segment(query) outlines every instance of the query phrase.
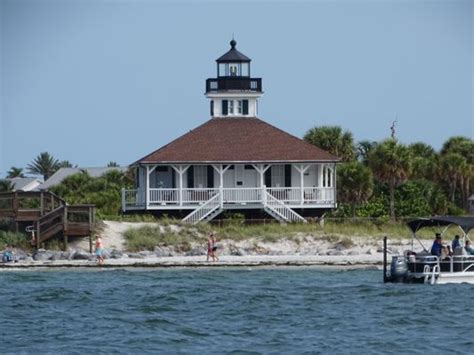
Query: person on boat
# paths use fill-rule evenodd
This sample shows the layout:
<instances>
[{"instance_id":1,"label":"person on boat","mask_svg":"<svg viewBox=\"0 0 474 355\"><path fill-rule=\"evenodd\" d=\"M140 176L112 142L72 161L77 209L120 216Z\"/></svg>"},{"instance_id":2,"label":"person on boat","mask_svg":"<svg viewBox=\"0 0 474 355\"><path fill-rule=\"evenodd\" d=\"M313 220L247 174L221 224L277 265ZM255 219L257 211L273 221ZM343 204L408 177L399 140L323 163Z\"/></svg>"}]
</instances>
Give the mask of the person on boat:
<instances>
[{"instance_id":1,"label":"person on boat","mask_svg":"<svg viewBox=\"0 0 474 355\"><path fill-rule=\"evenodd\" d=\"M470 240L466 240L465 246L464 248L467 254L472 255L474 255L474 248L471 247L471 243Z\"/></svg>"},{"instance_id":2,"label":"person on boat","mask_svg":"<svg viewBox=\"0 0 474 355\"><path fill-rule=\"evenodd\" d=\"M457 234L452 242L452 248L453 252L456 248L460 248L461 247L460 240L460 236L458 235Z\"/></svg>"},{"instance_id":3,"label":"person on boat","mask_svg":"<svg viewBox=\"0 0 474 355\"><path fill-rule=\"evenodd\" d=\"M436 237L431 248L431 254L439 257L440 255L441 257L442 247L442 239L440 234L438 233L436 233Z\"/></svg>"},{"instance_id":4,"label":"person on boat","mask_svg":"<svg viewBox=\"0 0 474 355\"><path fill-rule=\"evenodd\" d=\"M97 261L97 262L99 265L103 265L104 263L104 249L101 237L100 236L96 238L95 250Z\"/></svg>"}]
</instances>

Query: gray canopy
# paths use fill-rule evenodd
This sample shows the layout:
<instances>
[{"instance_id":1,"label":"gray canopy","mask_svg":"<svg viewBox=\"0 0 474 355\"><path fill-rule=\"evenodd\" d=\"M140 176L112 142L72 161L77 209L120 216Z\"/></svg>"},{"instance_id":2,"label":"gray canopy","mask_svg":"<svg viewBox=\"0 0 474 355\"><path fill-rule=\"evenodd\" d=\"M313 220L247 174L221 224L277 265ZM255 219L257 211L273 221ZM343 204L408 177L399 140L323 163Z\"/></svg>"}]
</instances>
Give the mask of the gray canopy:
<instances>
[{"instance_id":1,"label":"gray canopy","mask_svg":"<svg viewBox=\"0 0 474 355\"><path fill-rule=\"evenodd\" d=\"M460 216L437 216L439 217L421 218L413 219L407 222L407 224L414 233L420 229L426 227L456 225L460 227L466 234L472 229L474 228L474 217Z\"/></svg>"}]
</instances>

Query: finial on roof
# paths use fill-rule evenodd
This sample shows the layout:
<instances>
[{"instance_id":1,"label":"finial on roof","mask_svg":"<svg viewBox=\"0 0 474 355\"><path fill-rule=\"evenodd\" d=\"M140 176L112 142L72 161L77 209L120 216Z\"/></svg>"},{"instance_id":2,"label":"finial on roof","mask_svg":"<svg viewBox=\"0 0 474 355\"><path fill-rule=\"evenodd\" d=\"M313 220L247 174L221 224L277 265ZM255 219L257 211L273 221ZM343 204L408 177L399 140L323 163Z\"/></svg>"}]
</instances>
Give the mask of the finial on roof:
<instances>
[{"instance_id":1,"label":"finial on roof","mask_svg":"<svg viewBox=\"0 0 474 355\"><path fill-rule=\"evenodd\" d=\"M231 49L235 49L235 47L237 43L234 38L230 41Z\"/></svg>"}]
</instances>

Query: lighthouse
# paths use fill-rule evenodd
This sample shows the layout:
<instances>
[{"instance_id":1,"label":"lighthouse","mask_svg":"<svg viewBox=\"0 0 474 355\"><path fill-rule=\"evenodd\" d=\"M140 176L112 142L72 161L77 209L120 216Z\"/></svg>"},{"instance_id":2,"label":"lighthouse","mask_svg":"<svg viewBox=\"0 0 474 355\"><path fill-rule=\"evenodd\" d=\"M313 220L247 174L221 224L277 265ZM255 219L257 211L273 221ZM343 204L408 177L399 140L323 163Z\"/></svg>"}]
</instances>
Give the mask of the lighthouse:
<instances>
[{"instance_id":1,"label":"lighthouse","mask_svg":"<svg viewBox=\"0 0 474 355\"><path fill-rule=\"evenodd\" d=\"M251 59L236 49L237 42L233 39L230 42L230 50L217 59L217 78L210 78L206 80L206 97L210 99L210 113L211 117L258 117L258 99L263 95L262 86L262 78L251 78Z\"/></svg>"}]
</instances>

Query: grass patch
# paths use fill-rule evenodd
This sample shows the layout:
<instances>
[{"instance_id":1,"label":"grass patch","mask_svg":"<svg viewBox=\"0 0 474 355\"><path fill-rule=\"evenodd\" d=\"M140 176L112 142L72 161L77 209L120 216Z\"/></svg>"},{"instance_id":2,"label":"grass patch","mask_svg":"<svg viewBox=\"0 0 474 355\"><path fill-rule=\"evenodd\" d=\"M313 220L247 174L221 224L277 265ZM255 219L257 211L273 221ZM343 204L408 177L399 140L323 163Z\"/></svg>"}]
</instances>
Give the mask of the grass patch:
<instances>
[{"instance_id":1,"label":"grass patch","mask_svg":"<svg viewBox=\"0 0 474 355\"><path fill-rule=\"evenodd\" d=\"M126 246L129 251L152 250L157 246L171 246L183 251L188 251L194 242L206 246L207 236L210 232L215 233L218 240L228 239L235 241L247 240L253 238L257 241L268 242L277 242L281 239L289 239L298 244L302 242L302 237L308 235L321 240L325 240L330 243L339 244L345 248L356 246L353 237L361 237L371 241L379 240L384 236L398 240L411 239L411 232L403 222L378 221L326 220L323 226L314 223L302 224L292 224L282 225L277 223L259 224L246 224L238 219L222 225L217 225L206 223L199 224L195 226L184 225L173 219L163 218L157 221L156 226L146 226L139 228L132 228L125 232ZM436 231L440 233L441 229L427 228L419 233L420 238L432 240ZM449 228L445 234L445 240L453 239L455 234L461 234L458 228Z\"/></svg>"},{"instance_id":2,"label":"grass patch","mask_svg":"<svg viewBox=\"0 0 474 355\"><path fill-rule=\"evenodd\" d=\"M124 233L126 249L130 251L135 251L148 250L153 251L156 246L172 246L181 251L185 252L191 250L191 242L202 241L203 245L206 241L206 237L201 236L196 229L189 228L184 229L179 232L172 231L169 226L146 226L139 228L133 228L129 229Z\"/></svg>"},{"instance_id":3,"label":"grass patch","mask_svg":"<svg viewBox=\"0 0 474 355\"><path fill-rule=\"evenodd\" d=\"M31 251L30 239L27 235L20 233L13 232L7 231L0 231L0 250L6 249L7 245L12 245L13 247L20 248L26 251Z\"/></svg>"}]
</instances>

